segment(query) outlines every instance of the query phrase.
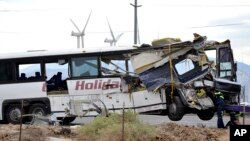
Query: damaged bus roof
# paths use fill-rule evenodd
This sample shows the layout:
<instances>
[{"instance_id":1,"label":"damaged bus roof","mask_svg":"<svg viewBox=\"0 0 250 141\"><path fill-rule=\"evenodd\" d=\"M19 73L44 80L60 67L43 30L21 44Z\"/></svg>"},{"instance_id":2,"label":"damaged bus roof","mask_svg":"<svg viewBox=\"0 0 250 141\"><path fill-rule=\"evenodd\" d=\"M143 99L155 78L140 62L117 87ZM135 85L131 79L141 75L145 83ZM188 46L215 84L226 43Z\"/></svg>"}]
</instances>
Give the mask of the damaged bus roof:
<instances>
[{"instance_id":1,"label":"damaged bus roof","mask_svg":"<svg viewBox=\"0 0 250 141\"><path fill-rule=\"evenodd\" d=\"M26 52L6 53L2 53L0 56L0 60L3 60L17 58L41 57L54 56L77 55L85 54L89 54L93 55L96 54L100 55L101 54L105 55L114 54L123 54L125 58L126 57L128 56L126 54L131 55L143 52L148 52L160 50L167 50L170 52L167 55L174 53L185 48L195 48L196 44L194 42L190 41L184 41L182 42L170 43L154 46L147 44L143 44L140 46L125 46L105 47L91 48L77 49L47 50L30 50ZM215 49L215 48L223 46L230 46L230 42L231 41L227 40L226 41L219 43L221 42L213 41L207 41L203 43L203 46L205 50Z\"/></svg>"}]
</instances>

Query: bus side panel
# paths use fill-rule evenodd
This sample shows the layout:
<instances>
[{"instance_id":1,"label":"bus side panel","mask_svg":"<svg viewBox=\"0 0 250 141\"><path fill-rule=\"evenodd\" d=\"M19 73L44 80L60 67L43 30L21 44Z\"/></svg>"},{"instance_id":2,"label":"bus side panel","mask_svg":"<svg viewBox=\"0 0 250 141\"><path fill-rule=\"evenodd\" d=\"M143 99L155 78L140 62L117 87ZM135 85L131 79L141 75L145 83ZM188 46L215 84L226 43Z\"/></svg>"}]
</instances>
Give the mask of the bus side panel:
<instances>
[{"instance_id":1,"label":"bus side panel","mask_svg":"<svg viewBox=\"0 0 250 141\"><path fill-rule=\"evenodd\" d=\"M118 111L122 109L124 103L124 108L127 109L135 109L137 113L152 111L158 110L162 110L166 107L163 107L163 103L159 93L155 94L151 93L153 92L148 92L147 90L143 90L143 91L132 92L131 94L129 93L119 93L107 94L103 94L102 97L101 97L107 108L111 110L113 109Z\"/></svg>"},{"instance_id":2,"label":"bus side panel","mask_svg":"<svg viewBox=\"0 0 250 141\"><path fill-rule=\"evenodd\" d=\"M69 107L69 96L67 95L52 95L54 96L49 96L49 97L51 104L51 111L54 112L64 112L66 108L67 110Z\"/></svg>"},{"instance_id":3,"label":"bus side panel","mask_svg":"<svg viewBox=\"0 0 250 141\"><path fill-rule=\"evenodd\" d=\"M0 88L1 98L5 100L8 99L23 99L45 97L47 97L46 93L45 82L33 82L29 83L22 83L8 84L4 84L0 85Z\"/></svg>"},{"instance_id":4,"label":"bus side panel","mask_svg":"<svg viewBox=\"0 0 250 141\"><path fill-rule=\"evenodd\" d=\"M145 91L134 92L133 94L134 104L135 108L136 106L136 110L138 113L152 111L159 110L161 110L165 109L164 104L159 93L153 94L155 93L149 92L145 90Z\"/></svg>"},{"instance_id":5,"label":"bus side panel","mask_svg":"<svg viewBox=\"0 0 250 141\"><path fill-rule=\"evenodd\" d=\"M71 114L81 115L85 113L82 111L87 111L91 109L96 107L92 107L94 102L99 107L107 106L107 108L112 108L112 109L116 107L122 108L122 104L118 103L117 102L117 98L121 96L119 95L123 95L121 91L121 78L96 78L92 79L85 79L71 80L67 80L68 89L71 105ZM94 112L88 112L87 115L95 115L98 113ZM78 106L80 102L81 106ZM132 106L131 103L130 106ZM119 106L116 105L118 104Z\"/></svg>"},{"instance_id":6,"label":"bus side panel","mask_svg":"<svg viewBox=\"0 0 250 141\"><path fill-rule=\"evenodd\" d=\"M119 78L97 78L93 79L87 79L71 80L67 80L68 89L69 93L69 95L81 95L94 94L111 93L117 93L121 92L120 86L121 82L121 79Z\"/></svg>"},{"instance_id":7,"label":"bus side panel","mask_svg":"<svg viewBox=\"0 0 250 141\"><path fill-rule=\"evenodd\" d=\"M132 108L134 107L133 102L133 100L132 95L131 95L128 93L117 93L113 94L103 94L101 97L102 100L105 104L108 109L114 109L112 110L121 109L123 108L123 103L124 105L124 107L128 108Z\"/></svg>"},{"instance_id":8,"label":"bus side panel","mask_svg":"<svg viewBox=\"0 0 250 141\"><path fill-rule=\"evenodd\" d=\"M104 106L100 103L96 101L98 101L96 97L97 96L101 100L102 100L106 107L111 110L119 110L123 108L123 103L125 104L125 108L138 109L138 112L144 112L149 111L160 110L165 108L163 102L159 93L155 94L146 90L142 91L134 92L132 92L132 94L127 93L122 93L121 86L121 78L97 78L95 79L89 79L69 80L67 81L69 93L69 95L74 97L78 96L77 100L80 101L95 101L98 106L102 107ZM82 104L83 108L81 109L87 110L91 104ZM80 98L81 96L86 98ZM94 97L90 96L93 95Z\"/></svg>"}]
</instances>

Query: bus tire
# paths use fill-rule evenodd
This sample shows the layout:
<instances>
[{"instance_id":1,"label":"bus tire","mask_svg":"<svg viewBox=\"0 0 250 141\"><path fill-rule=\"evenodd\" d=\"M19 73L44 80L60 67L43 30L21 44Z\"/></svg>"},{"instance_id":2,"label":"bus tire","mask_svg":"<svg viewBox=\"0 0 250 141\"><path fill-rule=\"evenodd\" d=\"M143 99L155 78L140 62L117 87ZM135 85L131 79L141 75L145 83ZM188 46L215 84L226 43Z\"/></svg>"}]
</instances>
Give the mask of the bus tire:
<instances>
[{"instance_id":1,"label":"bus tire","mask_svg":"<svg viewBox=\"0 0 250 141\"><path fill-rule=\"evenodd\" d=\"M214 114L215 113L214 108L208 108L210 109L202 110L201 110L197 112L197 116L202 120L206 120L204 121L208 120L211 120L213 118Z\"/></svg>"},{"instance_id":2,"label":"bus tire","mask_svg":"<svg viewBox=\"0 0 250 141\"><path fill-rule=\"evenodd\" d=\"M16 104L13 104L9 105L5 113L7 122L9 123L16 124L20 124L20 122L21 118L20 120L21 114L21 109L20 105Z\"/></svg>"},{"instance_id":3,"label":"bus tire","mask_svg":"<svg viewBox=\"0 0 250 141\"><path fill-rule=\"evenodd\" d=\"M33 104L29 109L29 114L31 114L41 116L46 116L47 115L46 106L45 105L40 103L35 103L37 104ZM30 116L29 118L29 122L33 122L34 118L34 116Z\"/></svg>"},{"instance_id":4,"label":"bus tire","mask_svg":"<svg viewBox=\"0 0 250 141\"><path fill-rule=\"evenodd\" d=\"M178 96L174 96L174 100L173 98L174 101L169 105L168 110L168 116L170 120L174 121L178 121L182 119L184 115L184 106L179 97Z\"/></svg>"}]
</instances>

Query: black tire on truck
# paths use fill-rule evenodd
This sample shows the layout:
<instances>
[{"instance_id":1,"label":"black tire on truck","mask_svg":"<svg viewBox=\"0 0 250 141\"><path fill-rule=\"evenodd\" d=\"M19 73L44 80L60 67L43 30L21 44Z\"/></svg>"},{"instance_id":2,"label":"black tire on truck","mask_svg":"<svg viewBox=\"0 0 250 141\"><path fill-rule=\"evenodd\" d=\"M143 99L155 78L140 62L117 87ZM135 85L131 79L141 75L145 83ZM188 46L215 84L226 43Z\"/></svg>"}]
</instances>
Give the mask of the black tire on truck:
<instances>
[{"instance_id":1,"label":"black tire on truck","mask_svg":"<svg viewBox=\"0 0 250 141\"><path fill-rule=\"evenodd\" d=\"M168 110L168 116L170 120L174 121L178 121L182 119L184 115L184 106L180 98L181 97L175 96L174 95L173 102L169 105Z\"/></svg>"},{"instance_id":2,"label":"black tire on truck","mask_svg":"<svg viewBox=\"0 0 250 141\"><path fill-rule=\"evenodd\" d=\"M41 103L38 103L31 105L29 109L29 112L27 113L39 116L46 116L48 114L46 108L47 107L43 104ZM34 118L34 116L29 116L29 122L33 122Z\"/></svg>"},{"instance_id":3,"label":"black tire on truck","mask_svg":"<svg viewBox=\"0 0 250 141\"><path fill-rule=\"evenodd\" d=\"M5 116L8 123L16 124L20 124L21 116L21 109L20 105L16 104L12 104L8 106L5 112Z\"/></svg>"},{"instance_id":4,"label":"black tire on truck","mask_svg":"<svg viewBox=\"0 0 250 141\"><path fill-rule=\"evenodd\" d=\"M210 109L202 110L201 110L197 112L197 116L202 120L211 120L213 117L215 113L214 108L208 108Z\"/></svg>"}]
</instances>

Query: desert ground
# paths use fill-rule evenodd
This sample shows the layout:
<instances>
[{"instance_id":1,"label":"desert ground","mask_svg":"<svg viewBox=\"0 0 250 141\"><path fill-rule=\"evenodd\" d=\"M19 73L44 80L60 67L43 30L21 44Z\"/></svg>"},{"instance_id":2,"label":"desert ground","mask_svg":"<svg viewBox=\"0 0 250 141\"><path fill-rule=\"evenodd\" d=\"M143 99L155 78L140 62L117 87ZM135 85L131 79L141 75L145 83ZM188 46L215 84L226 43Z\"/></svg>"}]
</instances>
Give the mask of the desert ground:
<instances>
[{"instance_id":1,"label":"desert ground","mask_svg":"<svg viewBox=\"0 0 250 141\"><path fill-rule=\"evenodd\" d=\"M184 141L182 140L189 141L229 141L229 128L223 129L216 129L216 115L210 122L206 122L202 123L203 122L197 120L195 116L191 115L184 118L183 121L177 122L173 122L168 120L157 123L161 120L160 117L150 116L145 117L141 116L140 118L143 122L147 122L154 125L158 133L154 140L165 141ZM81 125L77 125L80 123L65 126L61 126L47 125L43 124L35 125L23 124L21 130L21 141L80 141L81 133L77 130L79 126L83 126L92 120L89 120L84 123L83 121ZM6 124L0 124L0 141L18 141L20 136L20 125ZM245 118L245 124L250 125L250 118L249 116ZM191 124L185 124L187 121L184 120L191 120L194 122ZM229 117L225 117L226 121ZM155 119L156 123L152 123ZM240 119L242 124L242 117L241 119ZM149 118L150 120L146 119Z\"/></svg>"}]
</instances>

